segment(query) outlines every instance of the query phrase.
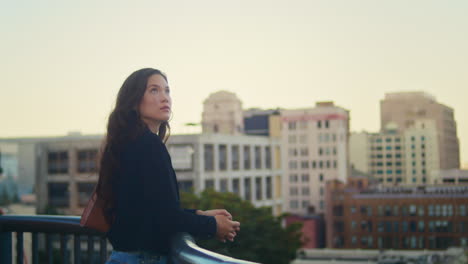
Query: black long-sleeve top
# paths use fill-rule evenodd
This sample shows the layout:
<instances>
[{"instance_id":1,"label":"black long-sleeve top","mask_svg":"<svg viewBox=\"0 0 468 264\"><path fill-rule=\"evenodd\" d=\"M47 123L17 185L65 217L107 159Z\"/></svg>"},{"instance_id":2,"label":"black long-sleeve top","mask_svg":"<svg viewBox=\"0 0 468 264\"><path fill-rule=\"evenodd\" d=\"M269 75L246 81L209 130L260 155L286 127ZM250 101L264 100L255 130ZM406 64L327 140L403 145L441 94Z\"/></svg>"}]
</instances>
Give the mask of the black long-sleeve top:
<instances>
[{"instance_id":1,"label":"black long-sleeve top","mask_svg":"<svg viewBox=\"0 0 468 264\"><path fill-rule=\"evenodd\" d=\"M206 238L213 237L216 233L216 219L211 216L196 215L195 210L181 209L179 202L179 192L176 177L168 151L159 136L146 129L142 135L125 147L122 153L117 176L113 186L117 196L115 210L115 217L107 236L114 249L120 251L147 251L168 254L169 250L170 237L177 232L187 232L197 237Z\"/></svg>"}]
</instances>

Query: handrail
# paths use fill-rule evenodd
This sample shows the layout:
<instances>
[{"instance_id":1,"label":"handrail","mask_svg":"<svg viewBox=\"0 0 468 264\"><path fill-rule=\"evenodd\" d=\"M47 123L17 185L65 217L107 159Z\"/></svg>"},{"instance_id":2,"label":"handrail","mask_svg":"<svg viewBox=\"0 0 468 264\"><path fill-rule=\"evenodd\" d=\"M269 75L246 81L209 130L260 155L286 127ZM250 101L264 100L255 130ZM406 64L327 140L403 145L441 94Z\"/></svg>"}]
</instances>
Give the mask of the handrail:
<instances>
[{"instance_id":1,"label":"handrail","mask_svg":"<svg viewBox=\"0 0 468 264\"><path fill-rule=\"evenodd\" d=\"M62 216L40 215L2 215L0 218L0 234L10 232L56 233L95 236L104 238L106 234L92 229L81 227L79 223L81 218L77 216ZM170 258L174 264L219 264L223 263L228 264L259 264L252 262L237 259L226 256L203 249L197 246L192 236L187 233L178 233L173 238L171 242L171 249ZM0 252L4 252L10 250L11 246L6 245L5 241L0 241L0 245L8 248L0 248Z\"/></svg>"}]
</instances>

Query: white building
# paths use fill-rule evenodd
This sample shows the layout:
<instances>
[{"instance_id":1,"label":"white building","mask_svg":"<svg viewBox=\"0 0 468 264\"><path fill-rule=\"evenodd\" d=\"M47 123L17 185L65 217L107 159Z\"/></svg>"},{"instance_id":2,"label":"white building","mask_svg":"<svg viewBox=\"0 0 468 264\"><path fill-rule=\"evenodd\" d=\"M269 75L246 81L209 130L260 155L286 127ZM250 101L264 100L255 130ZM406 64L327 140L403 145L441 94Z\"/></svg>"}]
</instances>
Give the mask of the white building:
<instances>
[{"instance_id":1,"label":"white building","mask_svg":"<svg viewBox=\"0 0 468 264\"><path fill-rule=\"evenodd\" d=\"M221 192L234 192L244 199L251 201L256 206L271 206L275 215L282 213L281 181L282 177L280 141L269 137L240 135L214 134L193 134L191 135L174 135L169 138L167 145L172 158L172 162L177 174L179 185L182 190L193 188L197 193L209 187Z\"/></svg>"},{"instance_id":2,"label":"white building","mask_svg":"<svg viewBox=\"0 0 468 264\"><path fill-rule=\"evenodd\" d=\"M325 209L325 181L336 179L346 181L350 170L348 153L349 111L340 107L335 106L332 102L318 102L315 108L310 108L282 111L282 153L285 176L283 180L284 211L300 214L315 213L323 213Z\"/></svg>"}]
</instances>

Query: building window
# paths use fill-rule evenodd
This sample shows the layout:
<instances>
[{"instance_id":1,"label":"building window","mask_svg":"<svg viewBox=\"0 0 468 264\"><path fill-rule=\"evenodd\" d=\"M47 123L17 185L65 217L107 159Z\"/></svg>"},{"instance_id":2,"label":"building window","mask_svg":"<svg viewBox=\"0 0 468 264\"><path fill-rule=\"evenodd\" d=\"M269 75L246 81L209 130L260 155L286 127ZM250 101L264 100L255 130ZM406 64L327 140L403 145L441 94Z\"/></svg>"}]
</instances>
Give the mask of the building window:
<instances>
[{"instance_id":1,"label":"building window","mask_svg":"<svg viewBox=\"0 0 468 264\"><path fill-rule=\"evenodd\" d=\"M245 200L251 201L252 197L251 196L251 179L249 178L244 178L244 196Z\"/></svg>"},{"instance_id":2,"label":"building window","mask_svg":"<svg viewBox=\"0 0 468 264\"><path fill-rule=\"evenodd\" d=\"M329 128L329 120L325 120L325 128Z\"/></svg>"},{"instance_id":3,"label":"building window","mask_svg":"<svg viewBox=\"0 0 468 264\"><path fill-rule=\"evenodd\" d=\"M309 187L303 187L302 190L302 195L309 195Z\"/></svg>"},{"instance_id":4,"label":"building window","mask_svg":"<svg viewBox=\"0 0 468 264\"><path fill-rule=\"evenodd\" d=\"M218 159L219 165L219 170L223 170L221 171L227 170L227 146L225 145L220 145L218 146L219 154L219 161Z\"/></svg>"},{"instance_id":5,"label":"building window","mask_svg":"<svg viewBox=\"0 0 468 264\"><path fill-rule=\"evenodd\" d=\"M317 121L317 128L321 128L322 126L321 120Z\"/></svg>"},{"instance_id":6,"label":"building window","mask_svg":"<svg viewBox=\"0 0 468 264\"><path fill-rule=\"evenodd\" d=\"M324 177L323 174L319 174L319 181L322 182L323 182Z\"/></svg>"},{"instance_id":7,"label":"building window","mask_svg":"<svg viewBox=\"0 0 468 264\"><path fill-rule=\"evenodd\" d=\"M91 196L96 184L95 183L85 182L79 182L78 184L77 182L78 199L79 205L83 207L87 205L88 201Z\"/></svg>"},{"instance_id":8,"label":"building window","mask_svg":"<svg viewBox=\"0 0 468 264\"><path fill-rule=\"evenodd\" d=\"M302 182L309 182L309 174L302 174L301 177Z\"/></svg>"},{"instance_id":9,"label":"building window","mask_svg":"<svg viewBox=\"0 0 468 264\"><path fill-rule=\"evenodd\" d=\"M248 170L249 169L251 168L251 163L250 150L250 146L244 146L244 152L243 150L244 154L243 156L244 162L244 169Z\"/></svg>"},{"instance_id":10,"label":"building window","mask_svg":"<svg viewBox=\"0 0 468 264\"><path fill-rule=\"evenodd\" d=\"M78 160L78 172L82 173L91 172L95 172L97 167L96 165L97 161L97 149L90 149L86 150L79 150L77 154Z\"/></svg>"},{"instance_id":11,"label":"building window","mask_svg":"<svg viewBox=\"0 0 468 264\"><path fill-rule=\"evenodd\" d=\"M262 179L261 177L257 177L255 178L256 192L256 200L262 200Z\"/></svg>"},{"instance_id":12,"label":"building window","mask_svg":"<svg viewBox=\"0 0 468 264\"><path fill-rule=\"evenodd\" d=\"M266 179L266 198L268 199L272 199L272 178L271 176L267 176Z\"/></svg>"},{"instance_id":13,"label":"building window","mask_svg":"<svg viewBox=\"0 0 468 264\"><path fill-rule=\"evenodd\" d=\"M312 161L312 168L314 168L315 170L316 166L316 161Z\"/></svg>"},{"instance_id":14,"label":"building window","mask_svg":"<svg viewBox=\"0 0 468 264\"><path fill-rule=\"evenodd\" d=\"M232 182L232 187L233 193L238 194L236 195L240 195L240 180L238 179L233 179Z\"/></svg>"},{"instance_id":15,"label":"building window","mask_svg":"<svg viewBox=\"0 0 468 264\"><path fill-rule=\"evenodd\" d=\"M298 181L298 175L296 174L291 174L289 177L290 182L294 183Z\"/></svg>"},{"instance_id":16,"label":"building window","mask_svg":"<svg viewBox=\"0 0 468 264\"><path fill-rule=\"evenodd\" d=\"M48 203L50 206L59 207L69 207L70 194L69 191L69 184L67 183L48 183Z\"/></svg>"},{"instance_id":17,"label":"building window","mask_svg":"<svg viewBox=\"0 0 468 264\"><path fill-rule=\"evenodd\" d=\"M221 179L220 182L220 192L227 192L228 190L228 184L227 179Z\"/></svg>"},{"instance_id":18,"label":"building window","mask_svg":"<svg viewBox=\"0 0 468 264\"><path fill-rule=\"evenodd\" d=\"M261 150L260 146L255 146L254 150L255 154L255 167L256 169L260 169L262 168L261 159Z\"/></svg>"},{"instance_id":19,"label":"building window","mask_svg":"<svg viewBox=\"0 0 468 264\"><path fill-rule=\"evenodd\" d=\"M49 152L48 155L48 173L51 174L55 174L68 173L69 163L68 156L68 152L66 151L59 151L57 152Z\"/></svg>"},{"instance_id":20,"label":"building window","mask_svg":"<svg viewBox=\"0 0 468 264\"><path fill-rule=\"evenodd\" d=\"M210 180L205 180L205 189L214 189L214 180L212 179L208 179Z\"/></svg>"},{"instance_id":21,"label":"building window","mask_svg":"<svg viewBox=\"0 0 468 264\"><path fill-rule=\"evenodd\" d=\"M294 121L292 121L288 123L288 126L289 130L296 130L296 122Z\"/></svg>"},{"instance_id":22,"label":"building window","mask_svg":"<svg viewBox=\"0 0 468 264\"><path fill-rule=\"evenodd\" d=\"M235 145L231 147L231 151L232 167L233 170L239 170L239 162L240 158L239 147L238 145Z\"/></svg>"},{"instance_id":23,"label":"building window","mask_svg":"<svg viewBox=\"0 0 468 264\"><path fill-rule=\"evenodd\" d=\"M265 163L267 169L273 168L272 167L272 161L271 148L268 146L266 146L265 149L265 161L266 165Z\"/></svg>"},{"instance_id":24,"label":"building window","mask_svg":"<svg viewBox=\"0 0 468 264\"><path fill-rule=\"evenodd\" d=\"M418 224L418 231L420 232L424 232L424 221L419 221Z\"/></svg>"},{"instance_id":25,"label":"building window","mask_svg":"<svg viewBox=\"0 0 468 264\"><path fill-rule=\"evenodd\" d=\"M205 171L213 171L214 169L214 146L211 144L205 144L204 147L204 163Z\"/></svg>"},{"instance_id":26,"label":"building window","mask_svg":"<svg viewBox=\"0 0 468 264\"><path fill-rule=\"evenodd\" d=\"M302 203L302 208L306 209L306 207L307 209L309 205L309 201L305 200L303 200Z\"/></svg>"}]
</instances>

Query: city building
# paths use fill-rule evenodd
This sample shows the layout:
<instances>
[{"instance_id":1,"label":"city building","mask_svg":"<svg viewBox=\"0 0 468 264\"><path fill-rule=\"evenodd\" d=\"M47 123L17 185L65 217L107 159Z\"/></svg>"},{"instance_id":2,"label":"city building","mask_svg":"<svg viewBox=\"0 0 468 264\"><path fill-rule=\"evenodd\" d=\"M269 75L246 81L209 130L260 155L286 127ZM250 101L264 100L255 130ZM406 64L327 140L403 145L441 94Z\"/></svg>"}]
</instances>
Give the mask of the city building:
<instances>
[{"instance_id":1,"label":"city building","mask_svg":"<svg viewBox=\"0 0 468 264\"><path fill-rule=\"evenodd\" d=\"M281 117L280 119L281 109L274 109L264 110L256 108L252 108L250 109L244 110L243 114L244 120L244 130L245 134L251 135L268 136L274 136L274 131L278 131L280 134Z\"/></svg>"},{"instance_id":2,"label":"city building","mask_svg":"<svg viewBox=\"0 0 468 264\"><path fill-rule=\"evenodd\" d=\"M190 135L172 135L167 144L178 179L181 191L193 188L197 193L209 187L222 192L232 191L245 199L249 200L256 206L270 206L274 214L280 214L282 210L281 181L281 157L280 140L267 137L239 135L217 134L194 134ZM44 141L36 141L35 146L36 159L32 162L35 166L37 209L37 213L56 212L75 215L81 214L83 208L86 204L97 182L97 156L102 140L102 136L75 136L69 137L48 138Z\"/></svg>"},{"instance_id":3,"label":"city building","mask_svg":"<svg viewBox=\"0 0 468 264\"><path fill-rule=\"evenodd\" d=\"M221 91L210 94L203 104L202 123L202 133L241 134L244 132L244 122L243 117L242 102L234 93L226 91Z\"/></svg>"},{"instance_id":4,"label":"city building","mask_svg":"<svg viewBox=\"0 0 468 264\"><path fill-rule=\"evenodd\" d=\"M281 185L282 177L280 140L263 136L236 135L222 134L194 134L190 135L172 135L167 142L168 149L171 155L173 165L178 177L179 185L182 190L193 188L197 193L209 187L221 192L234 192L244 199L251 201L256 207L267 206L272 208L272 213L277 215L282 213L282 194Z\"/></svg>"},{"instance_id":5,"label":"city building","mask_svg":"<svg viewBox=\"0 0 468 264\"><path fill-rule=\"evenodd\" d=\"M438 147L439 151L439 165L441 169L447 169L460 168L460 159L459 142L457 134L456 122L454 118L454 109L437 102L433 96L423 92L398 92L396 93L387 93L384 99L380 101L381 113L381 130L385 130L387 124L392 123L396 124L399 133L414 126L417 120L426 119L434 120L436 129Z\"/></svg>"},{"instance_id":6,"label":"city building","mask_svg":"<svg viewBox=\"0 0 468 264\"><path fill-rule=\"evenodd\" d=\"M434 120L426 119L420 119L415 121L412 125L403 131L400 131L397 124L391 122L386 125L385 130L378 133L353 133L350 138L350 160L356 164L360 171L367 172L378 180L384 185L389 186L407 184L433 184L437 180L431 176L431 172L440 170L438 142L438 138ZM366 170L366 163L368 167Z\"/></svg>"},{"instance_id":7,"label":"city building","mask_svg":"<svg viewBox=\"0 0 468 264\"><path fill-rule=\"evenodd\" d=\"M450 247L466 247L468 243L468 186L439 186L431 185L404 187L369 187L363 178L360 188L338 181L327 182L327 207L326 211L327 235L327 248L333 248L354 249L358 248L365 249L446 249Z\"/></svg>"},{"instance_id":8,"label":"city building","mask_svg":"<svg viewBox=\"0 0 468 264\"><path fill-rule=\"evenodd\" d=\"M44 152L47 145L60 142L69 142L85 140L89 140L99 142L103 136L99 135L82 135L76 132L72 132L65 136L53 137L10 138L0 139L0 145L1 165L3 169L3 173L5 177L12 177L18 185L18 189L19 195L32 194L34 191L37 176L43 168L44 164L40 163L41 156Z\"/></svg>"},{"instance_id":9,"label":"city building","mask_svg":"<svg viewBox=\"0 0 468 264\"><path fill-rule=\"evenodd\" d=\"M436 179L435 182L437 184L442 184L451 185L449 184L458 185L464 185L468 184L468 169L464 170L452 169L448 170L444 170L432 171L431 174L431 178Z\"/></svg>"},{"instance_id":10,"label":"city building","mask_svg":"<svg viewBox=\"0 0 468 264\"><path fill-rule=\"evenodd\" d=\"M302 225L301 231L302 233L301 241L303 242L302 249L325 248L325 224L323 215L313 215L303 216L293 215L289 215L284 218L286 226L288 226L297 223L301 223Z\"/></svg>"},{"instance_id":11,"label":"city building","mask_svg":"<svg viewBox=\"0 0 468 264\"><path fill-rule=\"evenodd\" d=\"M349 128L349 111L343 108L335 106L333 102L318 102L314 108L309 108L290 110L282 110L281 114L282 124L282 152L284 168L283 188L284 210L294 214L302 215L323 213L325 209L325 181L335 179L345 181L350 171L348 150Z\"/></svg>"}]
</instances>

